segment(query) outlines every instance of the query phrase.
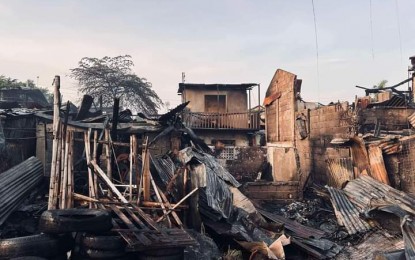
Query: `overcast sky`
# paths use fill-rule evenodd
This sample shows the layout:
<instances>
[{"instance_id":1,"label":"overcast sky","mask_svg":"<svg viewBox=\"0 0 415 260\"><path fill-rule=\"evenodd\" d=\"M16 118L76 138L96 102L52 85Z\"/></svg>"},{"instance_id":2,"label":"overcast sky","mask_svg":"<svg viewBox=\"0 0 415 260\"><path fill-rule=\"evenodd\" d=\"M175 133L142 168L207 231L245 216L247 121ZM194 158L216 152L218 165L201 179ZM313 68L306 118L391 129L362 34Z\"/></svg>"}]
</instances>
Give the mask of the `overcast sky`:
<instances>
[{"instance_id":1,"label":"overcast sky","mask_svg":"<svg viewBox=\"0 0 415 260\"><path fill-rule=\"evenodd\" d=\"M77 84L68 77L70 68L74 68L82 57L98 57L130 54L135 64L134 71L141 77L147 78L162 99L176 106L181 100L176 94L182 71L186 73L186 83L234 83L251 82L260 83L264 94L276 69L280 68L290 71L303 80L302 96L306 100L326 103L339 100L352 100L355 95L364 95L363 91L356 89L355 85L370 87L384 79L394 84L407 78L408 57L415 55L415 0L372 0L372 14L373 42L371 35L370 0L350 0L346 1L314 0L315 6L319 52L319 81L317 75L316 49L312 5L311 0L285 1L281 0L241 1L225 0L182 0L114 1L98 0L92 1L0 0L0 74L21 80L39 78L39 85L51 88L53 75L61 75L64 99L77 99Z\"/></svg>"}]
</instances>

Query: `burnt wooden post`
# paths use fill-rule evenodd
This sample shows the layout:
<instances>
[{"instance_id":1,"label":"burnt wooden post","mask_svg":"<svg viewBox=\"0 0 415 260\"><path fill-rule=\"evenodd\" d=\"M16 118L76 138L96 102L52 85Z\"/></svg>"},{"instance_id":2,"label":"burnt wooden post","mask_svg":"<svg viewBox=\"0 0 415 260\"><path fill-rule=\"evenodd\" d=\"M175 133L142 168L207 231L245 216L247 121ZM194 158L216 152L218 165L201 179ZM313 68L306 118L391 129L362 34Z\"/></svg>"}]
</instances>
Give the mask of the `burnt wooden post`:
<instances>
[{"instance_id":1,"label":"burnt wooden post","mask_svg":"<svg viewBox=\"0 0 415 260\"><path fill-rule=\"evenodd\" d=\"M56 209L58 196L59 186L59 169L57 169L57 165L59 137L59 128L60 122L59 113L60 83L60 76L55 76L53 83L54 89L54 100L53 105L54 103L53 112L54 110L53 117L53 133L52 158L50 178L50 182L48 204L48 209Z\"/></svg>"},{"instance_id":2,"label":"burnt wooden post","mask_svg":"<svg viewBox=\"0 0 415 260\"><path fill-rule=\"evenodd\" d=\"M118 98L114 98L113 112L112 127L111 133L112 141L117 141L117 129L119 113L119 103L120 99Z\"/></svg>"},{"instance_id":3,"label":"burnt wooden post","mask_svg":"<svg viewBox=\"0 0 415 260\"><path fill-rule=\"evenodd\" d=\"M71 131L67 134L69 134L69 144L68 163L68 197L67 204L66 208L73 208L74 204L73 202L74 184L74 166L73 162L74 142L74 136L75 132Z\"/></svg>"},{"instance_id":4,"label":"burnt wooden post","mask_svg":"<svg viewBox=\"0 0 415 260\"><path fill-rule=\"evenodd\" d=\"M112 143L110 139L110 133L109 129L105 128L104 130L105 148L106 167L107 174L109 179L112 180L112 160ZM111 194L111 191L108 192ZM122 181L121 179L120 181Z\"/></svg>"},{"instance_id":5,"label":"burnt wooden post","mask_svg":"<svg viewBox=\"0 0 415 260\"><path fill-rule=\"evenodd\" d=\"M142 181L143 187L143 200L145 201L149 201L150 199L150 187L151 183L150 178L150 169L149 165L150 161L149 162L148 145L148 136L146 136L144 140L142 154L142 175L143 183Z\"/></svg>"}]
</instances>

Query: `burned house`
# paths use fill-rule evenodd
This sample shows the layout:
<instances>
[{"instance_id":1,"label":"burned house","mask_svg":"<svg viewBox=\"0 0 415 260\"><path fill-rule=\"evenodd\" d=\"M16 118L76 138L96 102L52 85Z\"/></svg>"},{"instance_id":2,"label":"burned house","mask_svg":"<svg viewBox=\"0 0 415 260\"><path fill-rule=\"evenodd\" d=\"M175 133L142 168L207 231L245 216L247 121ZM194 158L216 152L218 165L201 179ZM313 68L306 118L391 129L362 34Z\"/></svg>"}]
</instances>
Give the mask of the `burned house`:
<instances>
[{"instance_id":1,"label":"burned house","mask_svg":"<svg viewBox=\"0 0 415 260\"><path fill-rule=\"evenodd\" d=\"M346 102L332 103L328 105L311 106L301 99L301 82L295 74L278 69L275 74L267 91L264 103L266 110L266 125L268 158L272 166L272 174L277 181L298 181L301 188L311 178L314 182L340 186L346 181L354 178L362 173L377 175L379 171L375 162L380 161L391 162L382 167L383 175L387 172L385 167L391 168L386 178L397 180L402 187L409 187L404 191L410 191L409 186L414 186L413 177L404 173L409 169L413 169L413 165L408 165L411 152L408 148L412 138L408 137L413 131L408 119L415 111L414 107L407 92L396 90L398 86L408 82L412 79L386 89L366 91L367 97L357 98L353 105ZM388 143L377 147L371 146L368 150L359 148L372 144ZM386 177L378 177L378 181ZM368 96L374 93L374 97Z\"/></svg>"},{"instance_id":2,"label":"burned house","mask_svg":"<svg viewBox=\"0 0 415 260\"><path fill-rule=\"evenodd\" d=\"M24 108L44 108L52 106L45 97L43 93L38 89L11 88L5 89L0 89L0 108L4 109L21 107Z\"/></svg>"},{"instance_id":3,"label":"burned house","mask_svg":"<svg viewBox=\"0 0 415 260\"><path fill-rule=\"evenodd\" d=\"M6 88L0 90L0 157L1 165L0 169L3 170L20 163L32 156L36 155L36 130L36 119L34 114L41 109L46 109L51 106L42 92L38 89Z\"/></svg>"},{"instance_id":4,"label":"burned house","mask_svg":"<svg viewBox=\"0 0 415 260\"><path fill-rule=\"evenodd\" d=\"M325 105L303 101L301 97L301 80L289 72L277 70L268 88L264 102L266 123L266 149L260 148L265 157L249 155L226 161L225 168L221 163L220 155L203 141L228 136L227 131L248 131L244 128L230 129L225 118L228 112L218 113L227 103L223 103L212 112L192 112L192 107L186 111L187 101L165 114L152 118L133 118L132 113L119 112L117 101L111 114L99 114L89 111L92 97L85 97L78 112L71 112L68 104L65 110L55 99L53 112L36 112L38 158L30 158L0 175L0 183L5 184L0 190L0 259L22 256L62 257L67 260L69 251L72 259L176 259L319 259L384 259L392 255L405 259L415 259L413 178L415 109L411 100L412 91L399 91L397 87L414 79L408 79L395 86L377 90L367 89L365 97L357 98L353 104L346 102ZM12 237L4 236L16 211L22 211L20 206L29 193L45 184L45 179L50 181L48 196L42 196L43 209L28 207L38 219L39 224L31 231ZM259 162L263 158L270 163L269 172L253 169L257 177L243 185L235 175L242 169ZM54 81L56 97L60 96L58 75ZM203 127L188 127L198 120L208 123ZM216 96L216 105L228 99ZM8 250L19 244L25 250ZM255 149L258 147L244 146L237 149ZM255 121L248 116L248 127ZM57 245L65 241L66 247L61 248ZM45 247L47 241L48 250L36 250Z\"/></svg>"},{"instance_id":5,"label":"burned house","mask_svg":"<svg viewBox=\"0 0 415 260\"><path fill-rule=\"evenodd\" d=\"M178 94L182 96L182 103L189 101L188 110L184 117L184 121L188 127L191 127L206 143L214 145L215 141L220 141L231 148L235 146L240 147L249 146L252 141L253 134L257 131L261 129L260 116L261 111L256 110L252 110L251 101L251 93L254 87L258 88L258 101L260 88L258 84L253 83L239 84L205 84L179 83Z\"/></svg>"},{"instance_id":6,"label":"burned house","mask_svg":"<svg viewBox=\"0 0 415 260\"><path fill-rule=\"evenodd\" d=\"M239 179L254 180L262 165L265 161L265 149L261 148L263 144L264 135L261 130L264 128L263 107L259 104L254 106L251 102L251 97L256 97L255 99L259 101L260 91L260 85L256 83L232 84L207 84L179 83L178 93L182 98L182 103L189 102L187 109L183 114L183 121L186 126L190 128L202 139L216 151L216 157Z\"/></svg>"}]
</instances>

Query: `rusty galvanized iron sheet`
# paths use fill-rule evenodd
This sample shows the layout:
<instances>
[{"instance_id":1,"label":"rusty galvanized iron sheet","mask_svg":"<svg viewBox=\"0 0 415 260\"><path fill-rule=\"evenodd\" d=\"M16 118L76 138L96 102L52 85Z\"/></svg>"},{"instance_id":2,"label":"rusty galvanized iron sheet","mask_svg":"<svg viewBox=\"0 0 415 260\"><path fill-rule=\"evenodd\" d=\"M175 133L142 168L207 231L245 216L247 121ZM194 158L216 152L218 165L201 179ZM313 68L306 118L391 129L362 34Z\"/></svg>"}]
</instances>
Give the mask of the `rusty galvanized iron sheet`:
<instances>
[{"instance_id":1,"label":"rusty galvanized iron sheet","mask_svg":"<svg viewBox=\"0 0 415 260\"><path fill-rule=\"evenodd\" d=\"M335 211L337 220L340 225L345 227L349 235L353 235L359 233L365 233L371 229L370 225L365 221L360 218L360 214L358 210L354 204L353 205L343 191L332 187L326 186L326 187L330 194L333 207Z\"/></svg>"},{"instance_id":2,"label":"rusty galvanized iron sheet","mask_svg":"<svg viewBox=\"0 0 415 260\"><path fill-rule=\"evenodd\" d=\"M411 214L415 214L415 198L404 192L397 190L390 186L380 182L376 180L369 176L362 176L358 178L347 183L347 184L343 190L347 196L350 200L352 202L358 206L362 212L368 209L373 208L379 205L383 206L390 205L399 205L402 209Z\"/></svg>"},{"instance_id":3,"label":"rusty galvanized iron sheet","mask_svg":"<svg viewBox=\"0 0 415 260\"><path fill-rule=\"evenodd\" d=\"M327 182L329 186L333 187L340 188L348 181L354 179L354 176L353 163L351 158L329 158L331 159L327 159L327 164L329 172L329 174Z\"/></svg>"},{"instance_id":4,"label":"rusty galvanized iron sheet","mask_svg":"<svg viewBox=\"0 0 415 260\"><path fill-rule=\"evenodd\" d=\"M412 216L406 215L402 220L401 225L402 231L405 247L405 253L406 259L415 259L415 223Z\"/></svg>"},{"instance_id":5,"label":"rusty galvanized iron sheet","mask_svg":"<svg viewBox=\"0 0 415 260\"><path fill-rule=\"evenodd\" d=\"M369 159L371 171L370 170L370 175L375 179L379 181L388 185L390 185L390 183L383 158L382 149L376 145L370 145L368 149Z\"/></svg>"}]
</instances>

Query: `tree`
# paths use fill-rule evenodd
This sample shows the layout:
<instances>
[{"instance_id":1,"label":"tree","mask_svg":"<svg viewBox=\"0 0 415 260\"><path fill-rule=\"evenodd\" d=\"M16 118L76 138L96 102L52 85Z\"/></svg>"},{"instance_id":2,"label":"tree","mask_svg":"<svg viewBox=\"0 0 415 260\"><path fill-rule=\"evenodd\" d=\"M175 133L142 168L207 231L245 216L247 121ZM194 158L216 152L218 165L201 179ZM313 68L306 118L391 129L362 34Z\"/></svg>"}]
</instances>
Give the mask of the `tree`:
<instances>
[{"instance_id":1,"label":"tree","mask_svg":"<svg viewBox=\"0 0 415 260\"><path fill-rule=\"evenodd\" d=\"M100 59L85 57L80 60L77 68L71 69L71 77L78 81L80 88L80 92L90 95L95 98L102 96L103 105L108 106L112 106L114 98L120 98L120 104L148 114L156 114L162 102L152 87L151 83L144 78L140 78L131 69L134 65L130 55L111 57L106 56Z\"/></svg>"},{"instance_id":2,"label":"tree","mask_svg":"<svg viewBox=\"0 0 415 260\"><path fill-rule=\"evenodd\" d=\"M388 80L381 80L378 84L373 86L374 89L382 89L386 87L388 82Z\"/></svg>"}]
</instances>

